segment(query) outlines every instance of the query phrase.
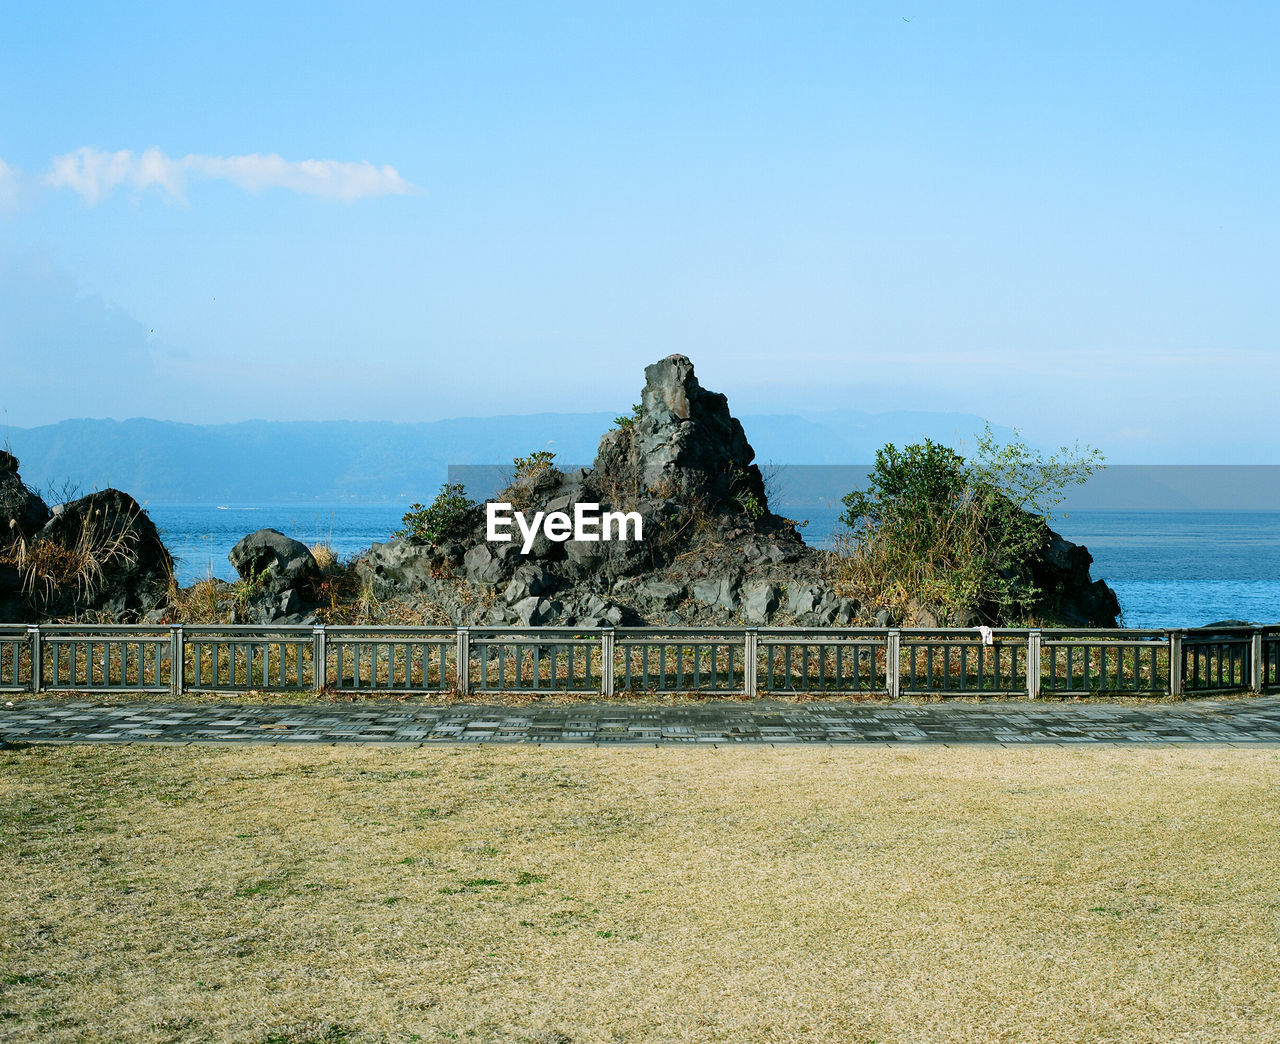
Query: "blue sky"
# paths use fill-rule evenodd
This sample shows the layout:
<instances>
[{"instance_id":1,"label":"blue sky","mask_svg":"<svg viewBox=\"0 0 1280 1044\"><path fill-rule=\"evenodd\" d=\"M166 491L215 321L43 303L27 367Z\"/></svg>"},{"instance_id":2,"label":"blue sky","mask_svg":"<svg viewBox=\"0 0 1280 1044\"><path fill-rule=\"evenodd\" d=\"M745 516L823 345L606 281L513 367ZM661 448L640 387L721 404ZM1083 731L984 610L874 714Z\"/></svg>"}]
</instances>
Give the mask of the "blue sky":
<instances>
[{"instance_id":1,"label":"blue sky","mask_svg":"<svg viewBox=\"0 0 1280 1044\"><path fill-rule=\"evenodd\" d=\"M451 416L624 408L636 399L644 363L680 350L738 412L923 409L972 411L1042 442L1091 441L1116 462L1277 462L1280 427L1273 423L1280 314L1277 205L1278 7L1270 4L889 4L271 5L25 5L7 11L0 59L0 408L15 427L80 416L218 421L252 418L432 420Z\"/></svg>"}]
</instances>

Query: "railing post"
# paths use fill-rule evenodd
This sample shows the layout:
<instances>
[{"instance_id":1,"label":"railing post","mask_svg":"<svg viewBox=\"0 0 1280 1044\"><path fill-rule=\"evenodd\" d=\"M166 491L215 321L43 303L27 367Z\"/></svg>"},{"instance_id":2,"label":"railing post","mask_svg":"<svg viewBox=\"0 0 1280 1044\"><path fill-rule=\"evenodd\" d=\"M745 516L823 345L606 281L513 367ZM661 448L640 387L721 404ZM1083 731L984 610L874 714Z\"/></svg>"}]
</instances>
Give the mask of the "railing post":
<instances>
[{"instance_id":1,"label":"railing post","mask_svg":"<svg viewBox=\"0 0 1280 1044\"><path fill-rule=\"evenodd\" d=\"M613 628L607 628L602 631L601 638L601 692L603 697L610 698L614 697L615 683L615 665L614 661L615 633Z\"/></svg>"},{"instance_id":2,"label":"railing post","mask_svg":"<svg viewBox=\"0 0 1280 1044\"><path fill-rule=\"evenodd\" d=\"M1028 633L1026 660L1026 676L1027 694L1030 699L1038 699L1041 692L1041 646L1042 638L1040 630L1032 630Z\"/></svg>"},{"instance_id":3,"label":"railing post","mask_svg":"<svg viewBox=\"0 0 1280 1044\"><path fill-rule=\"evenodd\" d=\"M170 695L175 698L180 698L183 693L185 680L184 675L184 650L183 629L181 624L170 625L170 645L169 649L170 663Z\"/></svg>"},{"instance_id":4,"label":"railing post","mask_svg":"<svg viewBox=\"0 0 1280 1044\"><path fill-rule=\"evenodd\" d=\"M1262 632L1260 628L1255 628L1252 638L1251 643L1250 682L1251 691L1255 693L1261 693L1263 688Z\"/></svg>"},{"instance_id":5,"label":"railing post","mask_svg":"<svg viewBox=\"0 0 1280 1044\"><path fill-rule=\"evenodd\" d=\"M313 682L316 692L319 693L327 687L327 651L326 634L324 625L314 625L312 629L313 647Z\"/></svg>"},{"instance_id":6,"label":"railing post","mask_svg":"<svg viewBox=\"0 0 1280 1044\"><path fill-rule=\"evenodd\" d=\"M1178 696L1183 693L1182 658L1182 632L1175 630L1169 630L1169 695Z\"/></svg>"},{"instance_id":7,"label":"railing post","mask_svg":"<svg viewBox=\"0 0 1280 1044\"><path fill-rule=\"evenodd\" d=\"M42 650L40 629L38 625L28 626L28 631L30 654L30 685L32 694L39 694L42 689ZM18 658L15 653L14 661L14 682L18 682Z\"/></svg>"},{"instance_id":8,"label":"railing post","mask_svg":"<svg viewBox=\"0 0 1280 1044\"><path fill-rule=\"evenodd\" d=\"M744 682L744 695L750 698L755 698L758 694L758 681L757 677L758 659L758 633L756 628L749 628L745 631L743 672Z\"/></svg>"},{"instance_id":9,"label":"railing post","mask_svg":"<svg viewBox=\"0 0 1280 1044\"><path fill-rule=\"evenodd\" d=\"M469 630L466 626L457 627L456 648L456 689L459 695L465 695L469 692L470 684L470 651Z\"/></svg>"},{"instance_id":10,"label":"railing post","mask_svg":"<svg viewBox=\"0 0 1280 1044\"><path fill-rule=\"evenodd\" d=\"M900 632L896 630L889 630L886 641L886 683L888 698L895 699L900 696L901 681L900 674Z\"/></svg>"}]
</instances>

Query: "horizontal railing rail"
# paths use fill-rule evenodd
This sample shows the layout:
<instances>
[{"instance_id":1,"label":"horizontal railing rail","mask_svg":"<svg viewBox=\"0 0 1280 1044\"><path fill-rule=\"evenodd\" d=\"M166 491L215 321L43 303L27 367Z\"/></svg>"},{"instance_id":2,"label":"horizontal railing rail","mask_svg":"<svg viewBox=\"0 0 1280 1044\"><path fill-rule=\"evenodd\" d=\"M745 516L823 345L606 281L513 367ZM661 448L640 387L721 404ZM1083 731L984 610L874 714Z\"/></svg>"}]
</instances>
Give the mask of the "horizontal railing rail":
<instances>
[{"instance_id":1,"label":"horizontal railing rail","mask_svg":"<svg viewBox=\"0 0 1280 1044\"><path fill-rule=\"evenodd\" d=\"M1280 689L1280 626L1157 630L1124 629L726 628L633 627L629 628L404 627L271 625L164 625L0 625L0 692L21 693L102 691L152 693L325 691L364 694L598 694L602 696L692 694L759 697L800 694L1009 696L1076 695L1152 696Z\"/></svg>"}]
</instances>

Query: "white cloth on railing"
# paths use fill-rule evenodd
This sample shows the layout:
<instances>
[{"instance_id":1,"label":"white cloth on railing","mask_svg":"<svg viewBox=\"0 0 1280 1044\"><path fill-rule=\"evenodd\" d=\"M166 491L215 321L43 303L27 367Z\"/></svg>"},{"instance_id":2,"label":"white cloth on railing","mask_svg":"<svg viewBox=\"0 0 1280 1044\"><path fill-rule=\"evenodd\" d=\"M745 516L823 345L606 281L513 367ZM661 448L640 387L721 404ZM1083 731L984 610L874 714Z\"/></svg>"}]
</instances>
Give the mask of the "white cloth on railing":
<instances>
[{"instance_id":1,"label":"white cloth on railing","mask_svg":"<svg viewBox=\"0 0 1280 1044\"><path fill-rule=\"evenodd\" d=\"M981 625L977 627L981 637L983 645L990 646L994 645L994 636L992 627Z\"/></svg>"}]
</instances>

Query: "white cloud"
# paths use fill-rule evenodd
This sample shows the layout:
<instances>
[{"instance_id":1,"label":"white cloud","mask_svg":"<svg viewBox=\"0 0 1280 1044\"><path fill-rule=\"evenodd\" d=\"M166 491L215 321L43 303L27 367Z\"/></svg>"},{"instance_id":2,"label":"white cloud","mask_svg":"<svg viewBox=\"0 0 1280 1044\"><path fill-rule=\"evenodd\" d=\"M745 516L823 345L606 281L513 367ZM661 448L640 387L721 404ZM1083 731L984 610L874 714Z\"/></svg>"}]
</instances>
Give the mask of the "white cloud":
<instances>
[{"instance_id":1,"label":"white cloud","mask_svg":"<svg viewBox=\"0 0 1280 1044\"><path fill-rule=\"evenodd\" d=\"M223 180L252 193L274 188L346 201L388 195L405 195L419 191L389 165L378 167L370 163L327 160L288 161L277 155L253 154L223 157L193 154L176 159L153 147L137 154L128 149L112 152L88 146L54 158L45 180L48 185L75 191L92 206L123 185L141 191L155 187L171 199L183 200L188 179Z\"/></svg>"}]
</instances>

